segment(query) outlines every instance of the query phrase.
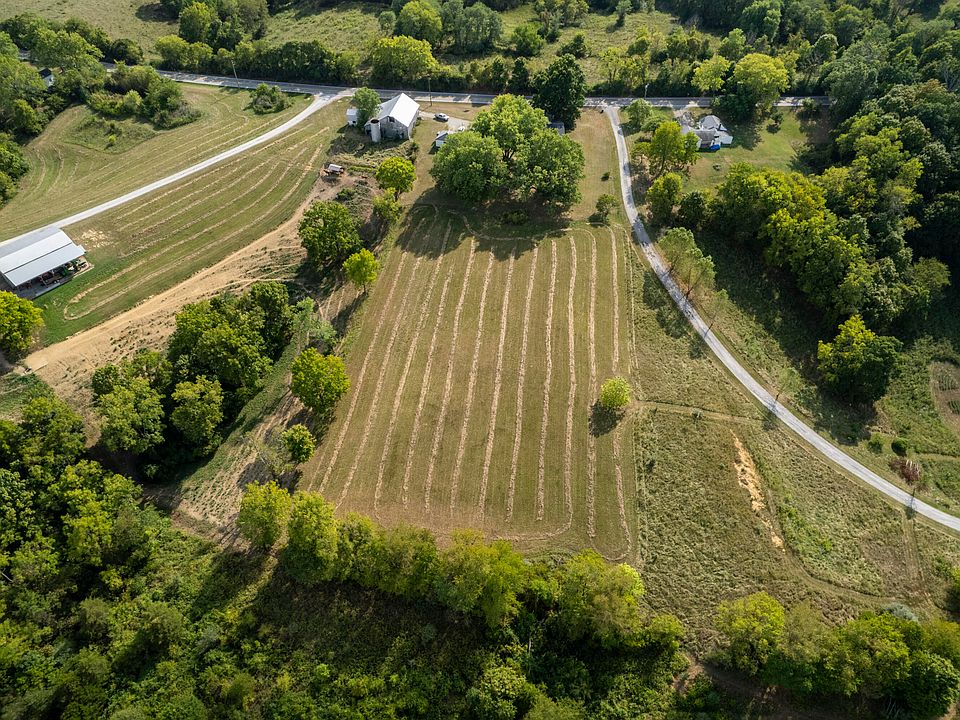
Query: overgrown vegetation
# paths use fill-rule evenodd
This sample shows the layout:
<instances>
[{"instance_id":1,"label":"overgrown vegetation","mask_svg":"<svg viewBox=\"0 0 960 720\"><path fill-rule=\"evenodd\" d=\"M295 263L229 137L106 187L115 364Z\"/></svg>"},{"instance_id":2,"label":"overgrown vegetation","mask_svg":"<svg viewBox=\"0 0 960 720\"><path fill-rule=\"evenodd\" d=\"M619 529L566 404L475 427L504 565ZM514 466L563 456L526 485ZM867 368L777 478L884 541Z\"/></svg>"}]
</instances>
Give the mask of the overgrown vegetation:
<instances>
[{"instance_id":1,"label":"overgrown vegetation","mask_svg":"<svg viewBox=\"0 0 960 720\"><path fill-rule=\"evenodd\" d=\"M221 432L233 419L244 405L259 389L270 364L281 354L292 336L294 316L286 287L276 282L255 282L243 296L223 296L187 306L176 315L176 327L165 354L145 350L126 361L97 368L92 381L96 409L101 422L100 443L109 451L139 456L143 471L150 478L169 474L177 465L212 453L221 441Z\"/></svg>"}]
</instances>

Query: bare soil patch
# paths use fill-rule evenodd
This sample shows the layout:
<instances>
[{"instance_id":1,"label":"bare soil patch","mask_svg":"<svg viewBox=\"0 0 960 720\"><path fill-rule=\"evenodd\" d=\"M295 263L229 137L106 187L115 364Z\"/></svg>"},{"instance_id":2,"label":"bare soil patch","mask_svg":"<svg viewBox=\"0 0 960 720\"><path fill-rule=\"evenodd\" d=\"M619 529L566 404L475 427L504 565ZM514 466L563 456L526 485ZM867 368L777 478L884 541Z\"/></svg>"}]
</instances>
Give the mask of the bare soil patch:
<instances>
[{"instance_id":1,"label":"bare soil patch","mask_svg":"<svg viewBox=\"0 0 960 720\"><path fill-rule=\"evenodd\" d=\"M735 467L738 484L748 492L752 511L760 520L769 533L771 543L780 550L784 550L784 541L776 531L768 516L766 501L760 480L760 475L751 456L738 437L732 436L736 452Z\"/></svg>"}]
</instances>

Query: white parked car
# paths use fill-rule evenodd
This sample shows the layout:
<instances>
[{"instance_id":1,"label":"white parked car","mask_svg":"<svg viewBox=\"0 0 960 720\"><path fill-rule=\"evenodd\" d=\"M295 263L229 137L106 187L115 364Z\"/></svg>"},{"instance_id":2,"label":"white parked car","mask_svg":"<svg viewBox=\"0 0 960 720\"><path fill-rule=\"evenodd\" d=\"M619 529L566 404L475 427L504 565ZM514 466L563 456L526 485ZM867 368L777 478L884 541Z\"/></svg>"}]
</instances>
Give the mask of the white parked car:
<instances>
[{"instance_id":1,"label":"white parked car","mask_svg":"<svg viewBox=\"0 0 960 720\"><path fill-rule=\"evenodd\" d=\"M434 115L434 119L439 122L445 122L449 121L449 116L444 113L437 113Z\"/></svg>"}]
</instances>

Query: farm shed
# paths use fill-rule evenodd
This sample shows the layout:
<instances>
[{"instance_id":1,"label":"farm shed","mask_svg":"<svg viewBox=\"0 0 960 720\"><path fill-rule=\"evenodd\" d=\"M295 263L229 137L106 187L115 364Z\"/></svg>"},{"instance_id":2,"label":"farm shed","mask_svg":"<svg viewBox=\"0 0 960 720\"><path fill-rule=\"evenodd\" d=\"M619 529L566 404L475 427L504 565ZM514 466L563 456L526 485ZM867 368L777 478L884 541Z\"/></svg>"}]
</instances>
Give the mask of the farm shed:
<instances>
[{"instance_id":1,"label":"farm shed","mask_svg":"<svg viewBox=\"0 0 960 720\"><path fill-rule=\"evenodd\" d=\"M358 116L359 112L358 108L348 108L346 111L346 121L348 126L356 126L358 123Z\"/></svg>"},{"instance_id":2,"label":"farm shed","mask_svg":"<svg viewBox=\"0 0 960 720\"><path fill-rule=\"evenodd\" d=\"M364 127L367 132L371 134L371 139L375 142L379 142L381 138L386 139L410 139L419 117L420 105L410 97L403 92L382 104L377 116L368 120Z\"/></svg>"},{"instance_id":3,"label":"farm shed","mask_svg":"<svg viewBox=\"0 0 960 720\"><path fill-rule=\"evenodd\" d=\"M53 225L20 236L0 245L0 275L10 288L34 296L70 277L75 271L74 264L83 258L85 251L83 247L74 243L64 231Z\"/></svg>"}]
</instances>

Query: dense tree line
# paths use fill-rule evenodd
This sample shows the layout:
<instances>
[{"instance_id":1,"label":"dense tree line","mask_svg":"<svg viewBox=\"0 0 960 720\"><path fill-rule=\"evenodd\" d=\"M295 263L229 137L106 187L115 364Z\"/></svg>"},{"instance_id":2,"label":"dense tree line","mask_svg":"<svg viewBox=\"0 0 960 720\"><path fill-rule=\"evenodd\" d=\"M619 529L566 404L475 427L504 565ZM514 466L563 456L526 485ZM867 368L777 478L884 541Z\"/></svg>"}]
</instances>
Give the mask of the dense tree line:
<instances>
[{"instance_id":1,"label":"dense tree line","mask_svg":"<svg viewBox=\"0 0 960 720\"><path fill-rule=\"evenodd\" d=\"M908 609L897 604L880 613L870 612L831 628L811 606L804 604L786 610L777 600L762 592L720 605L714 623L724 639L721 649L722 660L736 669L790 689L799 695L831 702L857 700L883 710L888 717L933 718L945 715L960 695L960 625L939 619L922 622Z\"/></svg>"},{"instance_id":2,"label":"dense tree line","mask_svg":"<svg viewBox=\"0 0 960 720\"><path fill-rule=\"evenodd\" d=\"M260 389L265 374L285 348L293 333L295 314L285 286L277 282L257 282L242 296L227 295L185 306L176 316L176 326L165 352L142 351L127 360L97 368L92 379L96 410L100 420L100 442L109 451L140 456L145 472L155 476L162 467L172 467L187 460L212 454L221 441L222 433L246 402Z\"/></svg>"}]
</instances>

